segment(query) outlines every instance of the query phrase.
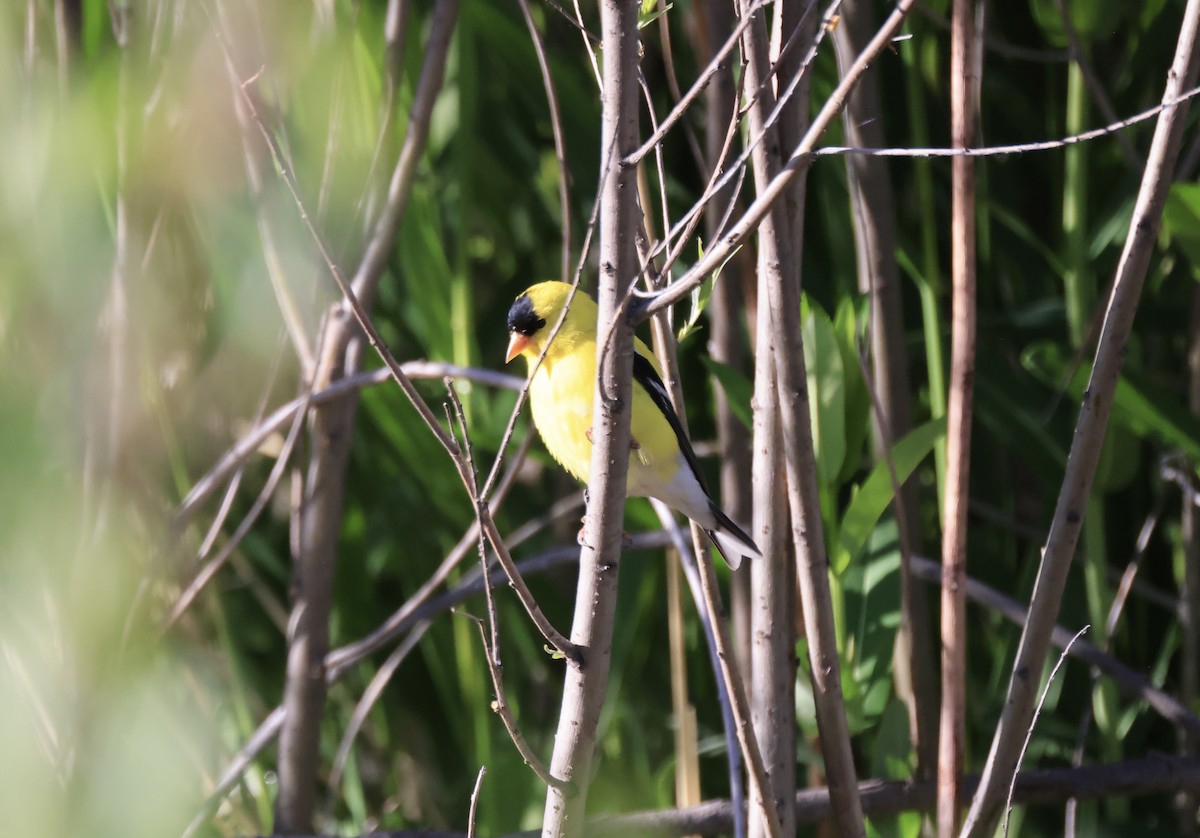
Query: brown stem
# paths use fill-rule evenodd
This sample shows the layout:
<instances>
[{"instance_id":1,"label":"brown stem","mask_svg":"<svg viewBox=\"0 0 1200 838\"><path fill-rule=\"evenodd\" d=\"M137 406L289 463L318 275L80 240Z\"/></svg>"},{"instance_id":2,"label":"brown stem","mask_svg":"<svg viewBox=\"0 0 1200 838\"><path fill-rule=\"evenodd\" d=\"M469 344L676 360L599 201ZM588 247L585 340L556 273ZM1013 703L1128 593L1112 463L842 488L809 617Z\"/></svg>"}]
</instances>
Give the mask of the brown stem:
<instances>
[{"instance_id":1,"label":"brown stem","mask_svg":"<svg viewBox=\"0 0 1200 838\"><path fill-rule=\"evenodd\" d=\"M1144 676L1087 641L1079 641L1071 647L1072 656L1086 662L1112 681L1121 691L1142 700L1165 720L1181 729L1200 735L1200 718L1175 698L1157 687ZM976 580L968 578L965 586L969 599L1000 614L1016 625L1023 626L1029 621L1029 611L1015 600ZM941 584L943 581L939 565L930 559L914 556L912 562L914 575L928 582ZM1066 628L1054 624L1049 643L1062 650L1073 634Z\"/></svg>"},{"instance_id":2,"label":"brown stem","mask_svg":"<svg viewBox=\"0 0 1200 838\"><path fill-rule=\"evenodd\" d=\"M561 235L561 252L560 279L565 282L569 281L571 256L571 220L570 183L561 113L549 64L540 33L530 11L528 0L518 0L524 20L535 50L549 108L556 158L559 168L559 191Z\"/></svg>"},{"instance_id":3,"label":"brown stem","mask_svg":"<svg viewBox=\"0 0 1200 838\"><path fill-rule=\"evenodd\" d=\"M859 292L869 296L870 379L879 417L873 437L875 461L886 460L893 440L904 436L911 428L911 410L900 281L896 259L896 229L895 206L887 165L882 158L848 156L846 163L855 236ZM933 775L937 751L937 676L929 627L930 615L924 587L912 584L907 558L921 545L911 543L912 535L920 532L916 487L910 480L897 495L896 509L901 539L901 617L894 657L898 693L907 707L919 778ZM886 146L878 70L867 70L848 99L843 121L848 145L866 147ZM840 72L845 73L864 48L875 28L870 4L859 0L842 0L842 21L832 35Z\"/></svg>"},{"instance_id":4,"label":"brown stem","mask_svg":"<svg viewBox=\"0 0 1200 838\"><path fill-rule=\"evenodd\" d=\"M755 200L719 240L712 243L703 256L678 279L635 312L635 319L639 322L660 310L681 300L728 259L732 253L765 219L781 196L792 188L797 177L808 169L817 142L841 112L848 96L861 75L890 43L892 38L916 0L899 0L894 10L847 72L820 110L801 141L792 148L786 162L774 177L767 188L759 192Z\"/></svg>"},{"instance_id":5,"label":"brown stem","mask_svg":"<svg viewBox=\"0 0 1200 838\"><path fill-rule=\"evenodd\" d=\"M1036 690L1070 566L1081 529L1082 518L1096 470L1123 357L1154 246L1185 123L1187 107L1182 105L1163 110L1159 117L1125 245L1120 258L1091 377L1079 415L1067 467L1035 585L1029 617L1019 647L1001 719L994 736L980 787L974 796L963 832L964 836L990 835L995 827L1007 783L1016 768L1016 755L1031 718ZM1194 84L1200 61L1197 54L1197 33L1200 26L1200 0L1189 0L1182 23L1176 53L1165 84L1164 101L1173 99Z\"/></svg>"},{"instance_id":6,"label":"brown stem","mask_svg":"<svg viewBox=\"0 0 1200 838\"><path fill-rule=\"evenodd\" d=\"M748 430L735 415L723 388L717 386L714 391L717 438L720 454L720 488L723 507L735 522L748 522L751 516L750 437ZM707 349L712 359L744 373L746 356L745 344L743 279L739 259L733 259L725 267L720 281L715 284L709 310L710 334ZM706 176L712 180L724 155L729 121L727 117L734 105L734 75L727 70L717 74L706 90L705 125L706 161L710 167ZM706 23L695 51L709 61L716 55L729 36L733 26L732 4L724 0L705 0L700 18ZM733 572L730 593L730 605L737 655L747 672L749 657L749 569ZM733 189L727 188L716 194L705 209L706 240L711 241L719 230L723 216L722 208L729 205Z\"/></svg>"},{"instance_id":7,"label":"brown stem","mask_svg":"<svg viewBox=\"0 0 1200 838\"><path fill-rule=\"evenodd\" d=\"M975 293L975 190L974 167L972 159L961 157L952 160L951 270L952 274L951 359L947 421L947 467L943 517L942 562L945 581L941 595L942 688L938 746L937 832L940 838L949 838L957 831L965 731L966 673L966 549L970 464L970 449L976 334ZM973 141L976 105L974 0L953 0L951 59L951 121L952 145L965 148Z\"/></svg>"},{"instance_id":8,"label":"brown stem","mask_svg":"<svg viewBox=\"0 0 1200 838\"><path fill-rule=\"evenodd\" d=\"M825 768L836 803L838 830L845 836L865 835L841 687L841 679L816 475L800 317L798 229L801 214L803 177L798 177L770 204L758 229L760 318L769 321L769 338L776 369L776 395L778 399L788 500L814 697ZM781 136L783 120L778 134L765 124L775 101L771 89L762 85L768 70L766 27L760 17L745 32L747 85L761 93L748 113L750 134L763 137L752 156L758 204L769 192L781 169L780 146L791 139ZM798 123L787 127L799 134ZM783 577L774 584L784 585Z\"/></svg>"},{"instance_id":9,"label":"brown stem","mask_svg":"<svg viewBox=\"0 0 1200 838\"><path fill-rule=\"evenodd\" d=\"M1156 755L1121 762L1080 767L1025 771L1018 774L1013 803L1054 805L1071 795L1091 799L1164 793L1179 789L1200 790L1200 758ZM589 838L619 838L633 834L649 834L658 836L715 835L729 832L732 824L731 806L727 801L711 801L695 807L634 813L598 820L589 830ZM875 818L884 818L908 811L927 809L933 804L936 792L934 782L868 780L858 784L865 814ZM837 814L828 789L814 788L795 792L794 812L797 824L813 824L828 821ZM970 792L978 783L979 775L963 777L964 790Z\"/></svg>"},{"instance_id":10,"label":"brown stem","mask_svg":"<svg viewBox=\"0 0 1200 838\"><path fill-rule=\"evenodd\" d=\"M600 4L603 50L600 208L597 369L593 423L594 436L585 527L588 539L582 551L571 642L585 650L585 661L572 661L567 670L551 768L553 776L577 783L580 793L569 797L561 788L548 787L542 834L580 836L600 712L606 694L616 607L621 535L630 443L630 419L633 331L622 311L636 275L635 232L637 228L635 169L621 163L636 145L638 133L637 71L638 51L637 6L622 0L605 0Z\"/></svg>"},{"instance_id":11,"label":"brown stem","mask_svg":"<svg viewBox=\"0 0 1200 838\"><path fill-rule=\"evenodd\" d=\"M329 644L329 621L347 467L358 395L354 391L313 411L310 428L310 461L303 502L299 510L301 541L295 567L293 616L289 626L287 671L284 692L285 718L280 738L279 793L276 803L276 832L287 834L311 830L320 731L326 692L324 664ZM458 451L376 335L367 313L393 244L412 186L415 166L425 142L434 101L441 86L450 37L457 12L456 0L446 0L436 8L426 55L405 139L390 183L385 204L350 284L343 279L303 206L291 176L285 179L344 296L343 304L331 308L322 331L313 389L324 389L337 380L357 371L362 356L356 325L361 327L388 364L396 379L451 456ZM243 100L278 162L277 148L243 87L239 87Z\"/></svg>"}]
</instances>

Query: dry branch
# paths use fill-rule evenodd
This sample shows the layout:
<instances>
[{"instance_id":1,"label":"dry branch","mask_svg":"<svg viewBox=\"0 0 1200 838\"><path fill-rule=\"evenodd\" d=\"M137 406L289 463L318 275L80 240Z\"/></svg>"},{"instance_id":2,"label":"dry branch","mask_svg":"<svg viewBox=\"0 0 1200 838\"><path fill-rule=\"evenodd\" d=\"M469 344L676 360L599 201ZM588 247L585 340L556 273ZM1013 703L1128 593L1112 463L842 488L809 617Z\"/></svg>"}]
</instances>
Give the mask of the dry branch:
<instances>
[{"instance_id":1,"label":"dry branch","mask_svg":"<svg viewBox=\"0 0 1200 838\"><path fill-rule=\"evenodd\" d=\"M899 271L895 255L897 248L895 204L886 161L868 156L847 156L846 163L853 218L859 293L868 295L871 369L863 372L872 392L877 420L872 438L875 461L888 461L894 440L901 438L911 429L911 404ZM937 751L937 679L925 588L912 583L907 560L920 545L911 543L913 535L920 532L915 481L895 491L895 508L901 547L901 619L894 656L898 696L906 703L920 778L933 773ZM879 71L869 69L849 97L843 121L845 134L850 145L870 147L885 146ZM842 0L841 22L832 35L840 73L846 71L867 43L874 28L871 4L862 0Z\"/></svg>"},{"instance_id":2,"label":"dry branch","mask_svg":"<svg viewBox=\"0 0 1200 838\"><path fill-rule=\"evenodd\" d=\"M586 660L572 660L567 670L551 768L553 776L575 782L581 791L570 798L561 789L548 786L543 829L547 835L580 835L600 712L606 695L616 606L622 526L630 444L630 406L632 402L633 331L621 309L636 276L635 232L637 228L635 170L621 163L636 144L638 132L637 65L639 48L636 5L620 0L603 0L600 11L604 47L603 52L600 207L597 369L593 422L594 440L590 469L589 504L585 519L586 543L582 551L571 642L585 650Z\"/></svg>"},{"instance_id":3,"label":"dry branch","mask_svg":"<svg viewBox=\"0 0 1200 838\"><path fill-rule=\"evenodd\" d=\"M782 349L778 332L780 325L769 308L775 285L800 288L800 257L805 203L804 178L800 178L758 231L758 299L753 453L754 529L765 559L750 564L750 677L754 730L760 742L769 779L770 798L782 835L794 834L795 827L789 800L796 781L795 675L796 567L788 546L788 518L781 411L777 395L779 372L775 354ZM763 12L743 35L747 86L759 94L747 113L750 131L763 139L753 150L755 189L762 189L780 166L778 148L796 142L806 126L811 74L803 73L804 54L793 48L777 60L778 78L796 78L796 87L787 103L778 103L769 83L769 50ZM777 11L778 37L792 45L815 41L815 16L806 13L816 4L790 0ZM761 818L750 822L752 837L768 833ZM769 111L779 110L778 126L768 127Z\"/></svg>"},{"instance_id":4,"label":"dry branch","mask_svg":"<svg viewBox=\"0 0 1200 838\"><path fill-rule=\"evenodd\" d=\"M942 558L944 582L941 589L941 704L938 741L938 770L937 831L940 838L951 838L958 828L960 787L964 756L966 692L966 551L976 339L975 262L976 239L974 162L968 157L955 157L952 161L951 277L952 283L951 347L946 450L946 475L943 518ZM952 143L959 147L968 147L974 138L977 105L976 34L973 0L953 0L950 74Z\"/></svg>"},{"instance_id":5,"label":"dry branch","mask_svg":"<svg viewBox=\"0 0 1200 838\"><path fill-rule=\"evenodd\" d=\"M1031 719L1037 684L1033 673L1041 673L1094 478L1122 361L1159 227L1164 204L1180 146L1187 108L1183 106L1161 111L1125 245L1120 258L1089 385L1084 396L1064 478L1040 567L1027 623L1019 647L1001 720L994 737L980 787L974 798L963 831L964 836L988 835L994 830L1007 781L1016 769L1016 754ZM1168 74L1163 101L1172 101L1194 84L1200 61L1197 51L1197 30L1200 25L1200 0L1189 0L1183 19L1176 54Z\"/></svg>"},{"instance_id":6,"label":"dry branch","mask_svg":"<svg viewBox=\"0 0 1200 838\"><path fill-rule=\"evenodd\" d=\"M1175 698L1157 687L1147 678L1087 641L1081 640L1072 645L1072 655L1084 661L1112 680L1119 689L1128 694L1143 700L1164 719L1182 729L1200 734L1200 718ZM967 598L999 613L1016 625L1025 626L1029 619L1029 611L1014 599L969 577L966 582ZM943 583L939 565L929 559L913 556L913 574L926 581L938 584ZM1065 648L1073 633L1062 626L1054 625L1049 642L1060 649Z\"/></svg>"},{"instance_id":7,"label":"dry branch","mask_svg":"<svg viewBox=\"0 0 1200 838\"><path fill-rule=\"evenodd\" d=\"M785 164L765 191L760 193L739 219L720 240L712 243L703 256L681 277L640 307L634 314L639 322L655 312L680 301L730 257L732 253L755 230L800 174L808 168L817 142L844 108L847 98L861 75L891 43L892 38L916 0L900 0L879 31L847 72L814 119L803 139L791 152Z\"/></svg>"},{"instance_id":8,"label":"dry branch","mask_svg":"<svg viewBox=\"0 0 1200 838\"><path fill-rule=\"evenodd\" d=\"M777 398L797 578L799 582L815 704L825 769L836 804L838 830L845 836L865 835L841 687L841 671L828 577L811 427L800 314L799 257L793 220L800 218L803 177L792 179L769 206L758 228L760 316L769 322L768 338L776 375L774 393L757 393L758 400ZM768 66L766 26L756 20L745 32L747 85L760 95L748 113L750 134L763 138L752 151L758 205L780 179L782 138L766 122L775 102L771 91L763 86ZM785 586L788 575L780 572L766 587ZM783 614L774 613L771 631L778 635ZM778 652L769 653L775 666L779 666Z\"/></svg>"},{"instance_id":9,"label":"dry branch","mask_svg":"<svg viewBox=\"0 0 1200 838\"><path fill-rule=\"evenodd\" d=\"M1119 762L1077 767L1024 771L1018 776L1013 799L1015 803L1030 805L1056 805L1066 798L1097 799L1168 793L1180 789L1200 791L1200 758L1153 755ZM596 819L587 825L587 838L628 838L632 836L716 835L729 832L732 824L731 803L715 799L693 807L646 811ZM867 780L858 785L865 814L875 819L931 807L937 791L933 782ZM831 820L834 811L827 788L797 790L795 797L796 823L815 824ZM360 838L464 838L465 833L434 830L408 830L392 832L376 832ZM969 792L978 785L979 775L964 776L964 789ZM537 832L519 832L503 838L535 838Z\"/></svg>"}]
</instances>

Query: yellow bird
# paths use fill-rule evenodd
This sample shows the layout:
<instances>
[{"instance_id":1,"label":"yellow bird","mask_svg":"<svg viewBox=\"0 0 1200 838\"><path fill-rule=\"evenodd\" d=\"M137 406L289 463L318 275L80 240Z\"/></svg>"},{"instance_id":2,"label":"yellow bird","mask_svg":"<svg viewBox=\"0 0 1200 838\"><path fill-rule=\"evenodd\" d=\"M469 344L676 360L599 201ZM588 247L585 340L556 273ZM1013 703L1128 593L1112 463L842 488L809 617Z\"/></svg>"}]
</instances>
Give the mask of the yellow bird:
<instances>
[{"instance_id":1,"label":"yellow bird","mask_svg":"<svg viewBox=\"0 0 1200 838\"><path fill-rule=\"evenodd\" d=\"M696 455L673 408L651 352L641 340L635 340L631 426L632 439L627 480L627 495L657 498L703 527L733 569L739 567L742 556L761 557L761 552L750 537L719 508L705 489ZM563 323L531 381L530 398L534 422L549 452L567 471L586 484L590 477L594 391L596 379L597 304L584 293L577 293ZM532 369L568 301L571 286L557 280L531 286L515 300L508 313L509 342L506 363L522 354Z\"/></svg>"}]
</instances>

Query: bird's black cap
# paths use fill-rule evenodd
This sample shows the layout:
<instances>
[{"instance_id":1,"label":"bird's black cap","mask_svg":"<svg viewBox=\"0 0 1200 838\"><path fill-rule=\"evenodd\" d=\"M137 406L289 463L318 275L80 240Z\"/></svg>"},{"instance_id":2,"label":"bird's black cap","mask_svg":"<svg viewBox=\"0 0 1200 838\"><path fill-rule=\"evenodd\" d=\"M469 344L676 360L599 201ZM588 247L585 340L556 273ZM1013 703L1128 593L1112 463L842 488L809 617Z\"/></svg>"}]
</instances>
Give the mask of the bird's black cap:
<instances>
[{"instance_id":1,"label":"bird's black cap","mask_svg":"<svg viewBox=\"0 0 1200 838\"><path fill-rule=\"evenodd\" d=\"M508 330L528 337L533 335L546 325L546 320L538 315L534 308L532 301L527 294L522 294L514 302L510 308L507 319Z\"/></svg>"}]
</instances>

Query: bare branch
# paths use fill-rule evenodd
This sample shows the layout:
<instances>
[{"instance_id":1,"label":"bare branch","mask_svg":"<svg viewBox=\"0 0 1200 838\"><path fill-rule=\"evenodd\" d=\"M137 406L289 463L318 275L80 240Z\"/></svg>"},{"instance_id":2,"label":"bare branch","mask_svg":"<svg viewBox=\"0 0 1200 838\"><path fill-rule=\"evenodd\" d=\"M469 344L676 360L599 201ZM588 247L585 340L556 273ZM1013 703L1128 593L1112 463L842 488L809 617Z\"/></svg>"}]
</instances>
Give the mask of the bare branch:
<instances>
[{"instance_id":1,"label":"bare branch","mask_svg":"<svg viewBox=\"0 0 1200 838\"><path fill-rule=\"evenodd\" d=\"M172 523L172 532L179 533L188 525L200 507L224 482L232 473L258 450L270 436L285 427L305 405L318 406L337 399L354 390L378 385L390 379L392 373L387 368L340 378L326 387L311 394L301 396L279 407L238 441L202 478L197 481L181 503ZM404 374L411 379L440 379L446 377L461 378L490 386L519 391L524 385L523 379L489 370L466 368L440 362L410 361L401 365Z\"/></svg>"},{"instance_id":2,"label":"bare branch","mask_svg":"<svg viewBox=\"0 0 1200 838\"><path fill-rule=\"evenodd\" d=\"M486 774L486 767L481 766L470 798L470 804L468 820L467 833L468 838L474 838L476 831L476 814L478 801L484 777Z\"/></svg>"},{"instance_id":3,"label":"bare branch","mask_svg":"<svg viewBox=\"0 0 1200 838\"><path fill-rule=\"evenodd\" d=\"M547 99L556 154L560 175L559 180L560 222L562 230L560 279L566 283L570 274L571 250L571 223L570 174L567 160L562 118L550 68L541 36L530 11L528 0L518 0L525 23L533 43Z\"/></svg>"},{"instance_id":4,"label":"bare branch","mask_svg":"<svg viewBox=\"0 0 1200 838\"><path fill-rule=\"evenodd\" d=\"M1013 796L1019 773L1019 767L1027 751L1034 729L1047 695L1059 671L1070 652L1071 647L1089 630L1090 626L1084 625L1071 639L1063 650L1043 689L1018 757L1018 771L1014 773L1008 788L1003 825L1003 835L1007 838L1009 831L1009 817L1011 813Z\"/></svg>"},{"instance_id":5,"label":"bare branch","mask_svg":"<svg viewBox=\"0 0 1200 838\"><path fill-rule=\"evenodd\" d=\"M812 686L826 774L836 803L838 831L845 836L865 836L840 680L841 676L828 575L811 428L800 311L799 225L803 216L803 178L792 179L765 213L758 231L760 330L765 320L769 331L760 333L758 350L768 352L776 374L774 393L757 392L761 409L763 401L777 398L794 551L808 651ZM760 90L760 97L748 113L750 132L763 138L753 151L756 205L780 178L780 149L802 128L800 108L789 108L790 116L783 118L777 131L766 123L775 101L770 90L763 87L767 66L767 31L760 17L745 31L747 85ZM769 591L774 599L789 594L789 577L777 563L775 575L764 585L760 578L758 597ZM780 666L780 648L766 658L751 656L761 666ZM786 614L773 613L771 622L782 620ZM778 598L770 607L782 607ZM761 369L756 384L763 384ZM779 562L768 554L767 561Z\"/></svg>"},{"instance_id":6,"label":"bare branch","mask_svg":"<svg viewBox=\"0 0 1200 838\"><path fill-rule=\"evenodd\" d=\"M952 838L959 824L960 783L963 772L966 700L966 652L967 634L965 581L967 574L967 523L976 344L975 262L976 258L975 179L973 160L960 156L952 160L951 270L952 278L951 355L946 450L947 467L943 511L942 564L945 581L941 589L941 706L938 743L938 770L937 831L940 838ZM950 74L952 143L966 148L974 138L979 85L974 0L953 0Z\"/></svg>"},{"instance_id":7,"label":"bare branch","mask_svg":"<svg viewBox=\"0 0 1200 838\"><path fill-rule=\"evenodd\" d=\"M853 65L844 75L813 121L801 142L794 148L786 163L765 191L761 191L743 215L719 241L713 243L703 256L682 277L634 311L634 320L640 322L655 312L679 301L719 267L731 254L761 223L784 193L792 187L794 181L810 164L816 143L842 111L848 96L861 75L890 43L892 38L916 0L899 0L893 12Z\"/></svg>"},{"instance_id":8,"label":"bare branch","mask_svg":"<svg viewBox=\"0 0 1200 838\"><path fill-rule=\"evenodd\" d=\"M1108 136L1182 106L1200 94L1200 87L1194 87L1180 91L1156 105L1124 119L1096 129L1052 140L998 146L937 148L877 148L826 146L811 152L812 158L839 155L864 155L884 157L919 158L990 157L1054 150Z\"/></svg>"},{"instance_id":9,"label":"bare branch","mask_svg":"<svg viewBox=\"0 0 1200 838\"><path fill-rule=\"evenodd\" d=\"M1021 772L1015 788L1013 803L1054 805L1070 795L1089 800L1168 793L1181 789L1200 792L1200 759L1157 754L1124 761L1078 767L1064 767ZM645 811L596 819L588 825L587 838L626 838L631 835L673 836L729 834L733 822L730 802L715 799L693 807ZM874 818L885 818L905 812L927 809L932 805L937 791L933 782L867 780L858 785L865 813ZM812 788L795 792L795 816L798 824L816 824L829 821L834 813L828 789ZM371 833L370 838L465 838L465 833L428 830ZM979 775L964 776L964 789L970 791L977 786ZM537 838L539 832L518 832L504 838Z\"/></svg>"},{"instance_id":10,"label":"bare branch","mask_svg":"<svg viewBox=\"0 0 1200 838\"><path fill-rule=\"evenodd\" d=\"M1072 655L1094 667L1111 680L1121 691L1145 701L1149 707L1174 726L1200 735L1200 718L1177 699L1157 687L1143 675L1086 641L1079 641L1072 646ZM1030 618L1029 611L1015 600L976 580L968 578L966 588L968 599L1000 614L1018 626L1025 626ZM928 582L942 584L941 566L927 558L913 556L913 570L915 575ZM1073 633L1065 627L1054 625L1048 642L1058 648L1065 648Z\"/></svg>"},{"instance_id":11,"label":"bare branch","mask_svg":"<svg viewBox=\"0 0 1200 838\"><path fill-rule=\"evenodd\" d=\"M636 142L638 130L637 85L638 35L636 5L620 0L603 0L600 6L603 41L603 56L599 254L600 269L598 305L597 378L592 428L595 434L590 469L589 498L571 641L586 649L586 662L576 660L568 667L551 769L552 775L576 782L581 793L571 798L555 787L548 788L543 829L550 835L580 836L599 717L607 687L616 604L623 512L630 447L633 329L620 311L636 276L635 231L637 227L635 171L622 163Z\"/></svg>"},{"instance_id":12,"label":"bare branch","mask_svg":"<svg viewBox=\"0 0 1200 838\"><path fill-rule=\"evenodd\" d=\"M1022 636L1000 723L995 734L979 791L975 795L963 832L964 837L992 834L1000 811L1004 784L1015 768L1017 751L1032 714L1035 695L1030 673L1041 671L1079 534L1086 502L1092 486L1123 357L1161 219L1162 210L1180 146L1187 107L1166 109L1160 114L1124 249L1120 258L1091 377L1081 409L1062 486L1038 574L1028 622ZM1200 26L1200 0L1189 0L1183 19L1176 54L1167 79L1163 102L1176 101L1180 91L1193 87L1200 61L1197 51L1197 31Z\"/></svg>"}]
</instances>

